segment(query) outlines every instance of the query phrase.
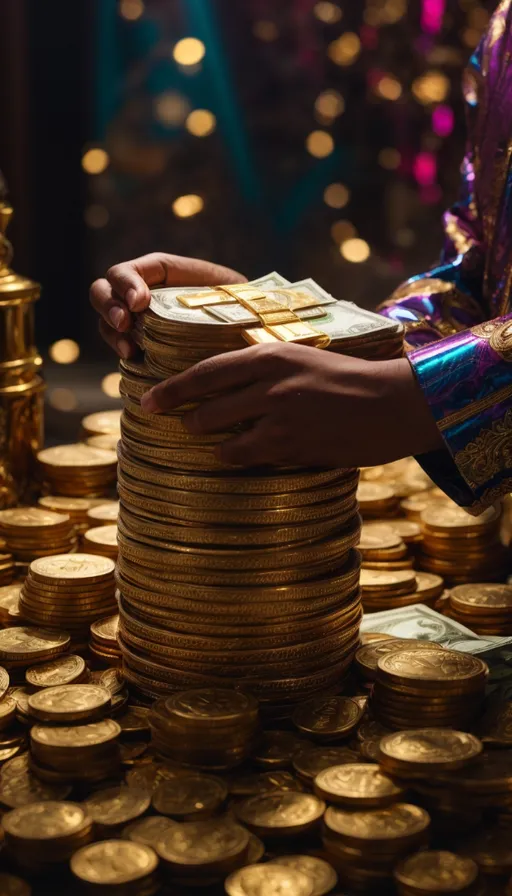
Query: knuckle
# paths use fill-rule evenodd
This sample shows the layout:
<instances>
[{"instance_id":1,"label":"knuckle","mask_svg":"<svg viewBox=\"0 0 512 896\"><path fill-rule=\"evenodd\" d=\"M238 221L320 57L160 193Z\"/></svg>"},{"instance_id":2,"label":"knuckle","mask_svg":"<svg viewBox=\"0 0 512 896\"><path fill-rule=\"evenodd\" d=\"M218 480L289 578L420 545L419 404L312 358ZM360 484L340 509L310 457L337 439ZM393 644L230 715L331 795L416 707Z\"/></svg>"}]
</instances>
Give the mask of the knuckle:
<instances>
[{"instance_id":1,"label":"knuckle","mask_svg":"<svg viewBox=\"0 0 512 896\"><path fill-rule=\"evenodd\" d=\"M206 358L199 362L195 367L194 376L207 378L216 372L219 366L219 362L217 356L211 356L213 357Z\"/></svg>"},{"instance_id":2,"label":"knuckle","mask_svg":"<svg viewBox=\"0 0 512 896\"><path fill-rule=\"evenodd\" d=\"M105 275L106 279L110 281L113 279L115 279L119 272L120 265L114 265L109 267Z\"/></svg>"}]
</instances>

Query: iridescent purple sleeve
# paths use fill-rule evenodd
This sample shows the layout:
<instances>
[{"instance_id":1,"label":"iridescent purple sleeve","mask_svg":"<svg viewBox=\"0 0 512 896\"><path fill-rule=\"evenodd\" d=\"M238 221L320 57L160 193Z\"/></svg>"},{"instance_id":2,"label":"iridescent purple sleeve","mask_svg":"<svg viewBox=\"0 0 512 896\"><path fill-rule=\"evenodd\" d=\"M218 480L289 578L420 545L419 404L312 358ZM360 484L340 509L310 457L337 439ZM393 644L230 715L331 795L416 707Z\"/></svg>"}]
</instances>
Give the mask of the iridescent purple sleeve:
<instances>
[{"instance_id":1,"label":"iridescent purple sleeve","mask_svg":"<svg viewBox=\"0 0 512 896\"><path fill-rule=\"evenodd\" d=\"M512 319L510 297L512 293L512 55L512 0L502 0L466 73L464 86L468 113L469 143L462 169L462 192L460 200L444 217L446 241L440 267L407 282L382 307L382 314L406 324L409 359L441 432L446 449L417 458L434 481L458 503L476 513L512 490Z\"/></svg>"}]
</instances>

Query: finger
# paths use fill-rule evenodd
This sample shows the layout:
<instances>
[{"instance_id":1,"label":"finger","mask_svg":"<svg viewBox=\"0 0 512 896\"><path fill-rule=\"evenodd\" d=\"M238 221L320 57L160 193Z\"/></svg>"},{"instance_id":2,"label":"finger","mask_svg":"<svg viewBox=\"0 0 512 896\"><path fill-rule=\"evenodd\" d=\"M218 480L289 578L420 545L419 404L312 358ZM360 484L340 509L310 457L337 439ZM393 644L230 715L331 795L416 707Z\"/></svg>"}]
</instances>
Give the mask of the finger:
<instances>
[{"instance_id":1,"label":"finger","mask_svg":"<svg viewBox=\"0 0 512 896\"><path fill-rule=\"evenodd\" d=\"M258 419L265 413L265 384L257 383L243 389L206 401L196 409L185 414L183 418L183 423L190 432L196 434L205 434L223 432L238 424Z\"/></svg>"},{"instance_id":2,"label":"finger","mask_svg":"<svg viewBox=\"0 0 512 896\"><path fill-rule=\"evenodd\" d=\"M142 409L148 413L156 413L179 407L191 401L196 401L223 391L255 383L264 372L267 379L270 370L267 362L266 369L261 362L265 359L269 361L268 354L262 352L260 345L210 357L179 374L155 386L144 395L141 400Z\"/></svg>"},{"instance_id":3,"label":"finger","mask_svg":"<svg viewBox=\"0 0 512 896\"><path fill-rule=\"evenodd\" d=\"M150 287L162 284L169 286L211 286L223 284L244 282L246 278L234 271L207 261L162 253L154 253L114 266L107 272L107 279L115 292L124 300L131 311L139 312L148 307L150 300Z\"/></svg>"},{"instance_id":4,"label":"finger","mask_svg":"<svg viewBox=\"0 0 512 896\"><path fill-rule=\"evenodd\" d=\"M134 356L137 351L137 347L134 341L129 334L120 334L106 323L103 319L100 319L99 326L100 333L102 337L107 343L121 358L126 359Z\"/></svg>"},{"instance_id":5,"label":"finger","mask_svg":"<svg viewBox=\"0 0 512 896\"><path fill-rule=\"evenodd\" d=\"M259 421L248 431L227 440L217 447L216 454L219 460L223 463L238 466L250 467L276 463L268 436L268 427L265 417Z\"/></svg>"},{"instance_id":6,"label":"finger","mask_svg":"<svg viewBox=\"0 0 512 896\"><path fill-rule=\"evenodd\" d=\"M90 290L90 301L93 307L103 318L109 326L120 332L125 332L129 330L132 325L132 317L128 310L121 300L113 294L112 287L106 279L102 278L93 283Z\"/></svg>"}]
</instances>

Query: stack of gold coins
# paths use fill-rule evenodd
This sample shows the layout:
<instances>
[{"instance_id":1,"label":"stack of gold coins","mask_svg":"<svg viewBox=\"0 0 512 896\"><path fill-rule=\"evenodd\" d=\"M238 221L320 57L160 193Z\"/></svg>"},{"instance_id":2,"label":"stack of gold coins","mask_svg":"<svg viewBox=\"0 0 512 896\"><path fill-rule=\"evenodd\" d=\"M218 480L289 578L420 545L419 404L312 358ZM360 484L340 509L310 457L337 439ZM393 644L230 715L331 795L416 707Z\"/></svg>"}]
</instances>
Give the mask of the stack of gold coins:
<instances>
[{"instance_id":1,"label":"stack of gold coins","mask_svg":"<svg viewBox=\"0 0 512 896\"><path fill-rule=\"evenodd\" d=\"M0 586L10 585L13 580L15 575L15 563L13 555L2 548L0 551Z\"/></svg>"},{"instance_id":2,"label":"stack of gold coins","mask_svg":"<svg viewBox=\"0 0 512 896\"><path fill-rule=\"evenodd\" d=\"M325 698L320 698L300 704L295 710L291 719L301 733L313 740L325 743L348 738L355 730L361 720L363 712L356 700L341 696L334 696Z\"/></svg>"},{"instance_id":3,"label":"stack of gold coins","mask_svg":"<svg viewBox=\"0 0 512 896\"><path fill-rule=\"evenodd\" d=\"M90 626L92 622L116 611L114 564L110 559L88 554L77 553L42 558L32 562L20 595L20 610L24 619L35 624L55 625L69 633L75 645L82 645L88 641Z\"/></svg>"},{"instance_id":4,"label":"stack of gold coins","mask_svg":"<svg viewBox=\"0 0 512 896\"><path fill-rule=\"evenodd\" d=\"M248 830L235 822L231 816L222 816L213 819L175 824L162 834L154 846L162 863L164 879L173 884L184 884L188 886L209 885L223 881L230 872L246 865L250 847L251 838Z\"/></svg>"},{"instance_id":5,"label":"stack of gold coins","mask_svg":"<svg viewBox=\"0 0 512 896\"><path fill-rule=\"evenodd\" d=\"M399 896L422 896L426 893L435 893L439 896L450 896L455 893L459 896L482 896L482 883L479 877L478 865L471 859L446 851L423 851L415 854L402 861L395 869L393 875L397 890Z\"/></svg>"},{"instance_id":6,"label":"stack of gold coins","mask_svg":"<svg viewBox=\"0 0 512 896\"><path fill-rule=\"evenodd\" d=\"M37 724L32 727L30 733L30 765L34 774L43 781L56 782L77 782L92 783L116 778L120 772L120 758L118 738L121 733L121 729L118 723L110 718L85 724L67 726L63 725Z\"/></svg>"},{"instance_id":7,"label":"stack of gold coins","mask_svg":"<svg viewBox=\"0 0 512 896\"><path fill-rule=\"evenodd\" d=\"M357 492L357 498L361 513L364 519L371 519L397 515L399 508L399 500L392 485L382 482L370 482L366 480L362 480L359 484Z\"/></svg>"},{"instance_id":8,"label":"stack of gold coins","mask_svg":"<svg viewBox=\"0 0 512 896\"><path fill-rule=\"evenodd\" d=\"M28 668L25 673L26 682L35 689L50 688L58 685L81 684L87 682L89 678L89 673L84 659L77 655L69 654L56 659Z\"/></svg>"},{"instance_id":9,"label":"stack of gold coins","mask_svg":"<svg viewBox=\"0 0 512 896\"><path fill-rule=\"evenodd\" d=\"M452 585L484 581L502 581L506 578L507 564L507 554L500 540L500 516L494 508L490 508L478 517L474 517L456 505L444 503L429 506L421 514L423 537L422 551L419 560L421 568L427 571L440 574Z\"/></svg>"},{"instance_id":10,"label":"stack of gold coins","mask_svg":"<svg viewBox=\"0 0 512 896\"><path fill-rule=\"evenodd\" d=\"M377 677L371 702L372 711L377 720L391 728L406 729L424 727L427 718L430 727L446 727L453 726L463 730L472 725L482 707L489 670L486 664L477 657L449 650L442 650L401 648L380 658L377 665Z\"/></svg>"},{"instance_id":11,"label":"stack of gold coins","mask_svg":"<svg viewBox=\"0 0 512 896\"><path fill-rule=\"evenodd\" d=\"M459 585L448 591L448 607L445 611L446 615L460 622L476 633L486 636L507 636L512 635L512 585L477 583L473 584Z\"/></svg>"},{"instance_id":12,"label":"stack of gold coins","mask_svg":"<svg viewBox=\"0 0 512 896\"><path fill-rule=\"evenodd\" d=\"M114 451L97 448L81 443L44 448L37 456L42 478L48 490L54 494L73 497L91 497L107 495L115 484L116 477L117 459Z\"/></svg>"},{"instance_id":13,"label":"stack of gold coins","mask_svg":"<svg viewBox=\"0 0 512 896\"><path fill-rule=\"evenodd\" d=\"M71 871L79 883L81 891L91 895L105 896L108 892L114 896L153 896L161 890L160 883L157 877L158 858L153 849L145 845L127 840L106 840L80 848L73 856L70 863Z\"/></svg>"},{"instance_id":14,"label":"stack of gold coins","mask_svg":"<svg viewBox=\"0 0 512 896\"><path fill-rule=\"evenodd\" d=\"M408 604L421 602L413 598L417 588L416 574L413 569L383 570L378 570L363 568L360 577L362 600L365 611L370 612L392 608Z\"/></svg>"},{"instance_id":15,"label":"stack of gold coins","mask_svg":"<svg viewBox=\"0 0 512 896\"><path fill-rule=\"evenodd\" d=\"M2 821L8 855L22 868L40 872L51 870L57 865L66 863L78 849L92 840L92 821L84 807L76 803L60 801L32 802L4 814Z\"/></svg>"},{"instance_id":16,"label":"stack of gold coins","mask_svg":"<svg viewBox=\"0 0 512 896\"><path fill-rule=\"evenodd\" d=\"M0 626L4 628L17 624L21 621L19 611L19 599L22 585L18 584L13 584L0 587Z\"/></svg>"},{"instance_id":17,"label":"stack of gold coins","mask_svg":"<svg viewBox=\"0 0 512 896\"><path fill-rule=\"evenodd\" d=\"M96 684L75 684L59 685L41 689L28 697L28 707L31 717L38 721L58 723L71 723L92 722L102 718L111 710L111 693L105 688Z\"/></svg>"},{"instance_id":18,"label":"stack of gold coins","mask_svg":"<svg viewBox=\"0 0 512 896\"><path fill-rule=\"evenodd\" d=\"M0 663L13 675L19 674L23 677L27 668L35 664L42 663L68 652L70 644L70 638L68 634L59 630L42 628L23 625L0 630ZM2 679L0 673L0 684Z\"/></svg>"},{"instance_id":19,"label":"stack of gold coins","mask_svg":"<svg viewBox=\"0 0 512 896\"><path fill-rule=\"evenodd\" d=\"M207 688L179 693L171 697L158 700L152 707L149 718L154 749L162 756L183 764L201 768L228 769L239 764L249 757L254 746L258 728L258 704L252 697L233 690L216 688Z\"/></svg>"},{"instance_id":20,"label":"stack of gold coins","mask_svg":"<svg viewBox=\"0 0 512 896\"><path fill-rule=\"evenodd\" d=\"M90 626L90 630L89 651L93 659L97 660L100 664L107 665L117 666L121 664L121 652L118 640L119 616L120 615L116 614L111 616L99 619Z\"/></svg>"},{"instance_id":21,"label":"stack of gold coins","mask_svg":"<svg viewBox=\"0 0 512 896\"><path fill-rule=\"evenodd\" d=\"M248 798L234 807L235 813L240 822L256 835L266 841L292 840L305 833L318 830L320 822L324 815L326 807L325 802L312 794L295 791L266 793Z\"/></svg>"},{"instance_id":22,"label":"stack of gold coins","mask_svg":"<svg viewBox=\"0 0 512 896\"><path fill-rule=\"evenodd\" d=\"M27 563L39 557L70 552L76 547L76 536L72 521L67 514L57 513L37 507L22 507L0 511L0 533L7 543L8 549L17 561Z\"/></svg>"},{"instance_id":23,"label":"stack of gold coins","mask_svg":"<svg viewBox=\"0 0 512 896\"><path fill-rule=\"evenodd\" d=\"M381 641L375 641L360 647L356 653L354 667L358 677L366 683L375 681L378 676L378 663L380 659L390 654L402 649L407 649L412 650L419 649L430 650L432 649L439 650L443 649L441 645L436 642L414 640L412 639L391 638Z\"/></svg>"},{"instance_id":24,"label":"stack of gold coins","mask_svg":"<svg viewBox=\"0 0 512 896\"><path fill-rule=\"evenodd\" d=\"M98 526L87 530L84 534L82 544L84 551L93 554L108 557L116 562L118 554L117 533L117 524L112 525Z\"/></svg>"},{"instance_id":25,"label":"stack of gold coins","mask_svg":"<svg viewBox=\"0 0 512 896\"><path fill-rule=\"evenodd\" d=\"M391 571L412 568L414 559L410 555L407 547L401 536L388 525L381 523L366 523L362 529L360 542L358 548L362 556L362 568Z\"/></svg>"},{"instance_id":26,"label":"stack of gold coins","mask_svg":"<svg viewBox=\"0 0 512 896\"><path fill-rule=\"evenodd\" d=\"M96 528L100 526L109 526L117 523L119 511L119 501L100 502L88 510L87 516L88 528Z\"/></svg>"},{"instance_id":27,"label":"stack of gold coins","mask_svg":"<svg viewBox=\"0 0 512 896\"><path fill-rule=\"evenodd\" d=\"M39 497L38 503L40 507L53 512L68 515L78 534L89 527L87 516L88 511L93 507L97 505L100 499L81 498L52 495Z\"/></svg>"},{"instance_id":28,"label":"stack of gold coins","mask_svg":"<svg viewBox=\"0 0 512 896\"><path fill-rule=\"evenodd\" d=\"M85 438L104 435L120 437L120 430L121 410L110 410L92 413L83 418L81 423L83 432Z\"/></svg>"},{"instance_id":29,"label":"stack of gold coins","mask_svg":"<svg viewBox=\"0 0 512 896\"><path fill-rule=\"evenodd\" d=\"M350 811L336 807L329 807L325 813L323 839L326 856L336 869L339 875L340 883L348 889L367 890L373 893L389 887L394 867L399 859L428 845L430 829L430 817L425 810L415 805L406 803L395 803L388 808Z\"/></svg>"},{"instance_id":30,"label":"stack of gold coins","mask_svg":"<svg viewBox=\"0 0 512 896\"><path fill-rule=\"evenodd\" d=\"M404 781L424 780L428 782L440 775L450 775L474 763L483 752L483 744L479 739L471 734L450 729L430 728L406 730L383 736L379 744L379 764L381 769L394 778Z\"/></svg>"},{"instance_id":31,"label":"stack of gold coins","mask_svg":"<svg viewBox=\"0 0 512 896\"><path fill-rule=\"evenodd\" d=\"M404 513L408 520L421 524L421 515L428 507L443 505L452 505L453 503L449 497L438 488L434 488L427 491L422 491L411 495L405 498L400 501L400 510Z\"/></svg>"}]
</instances>

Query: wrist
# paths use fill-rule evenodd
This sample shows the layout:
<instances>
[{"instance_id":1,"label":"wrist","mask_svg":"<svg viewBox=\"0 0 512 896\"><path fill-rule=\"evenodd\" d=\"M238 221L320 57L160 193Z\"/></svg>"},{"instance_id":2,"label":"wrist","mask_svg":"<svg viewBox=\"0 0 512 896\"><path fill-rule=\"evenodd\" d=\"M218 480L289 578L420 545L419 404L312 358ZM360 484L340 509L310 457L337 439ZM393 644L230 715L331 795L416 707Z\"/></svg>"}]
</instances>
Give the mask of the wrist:
<instances>
[{"instance_id":1,"label":"wrist","mask_svg":"<svg viewBox=\"0 0 512 896\"><path fill-rule=\"evenodd\" d=\"M444 444L441 434L426 397L418 381L408 357L385 362L389 365L390 381L393 397L393 403L403 422L403 435L404 445L409 455L418 455L442 449Z\"/></svg>"}]
</instances>

